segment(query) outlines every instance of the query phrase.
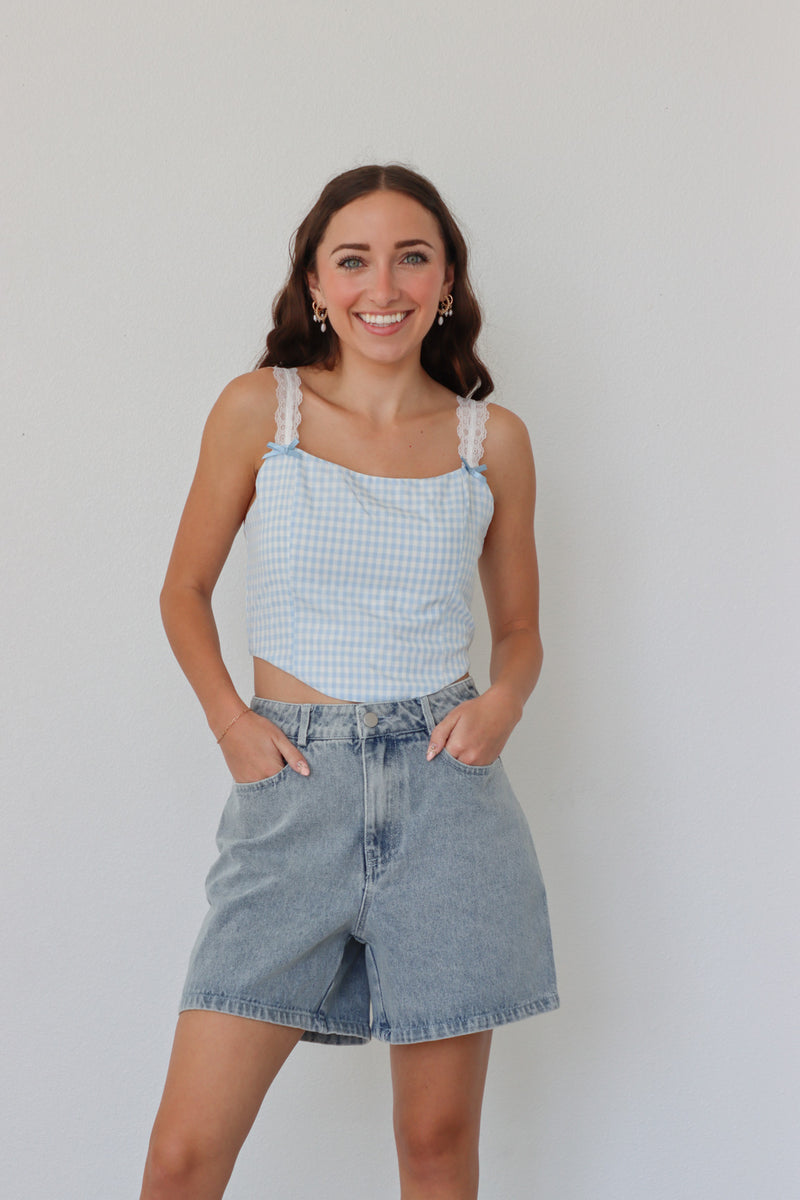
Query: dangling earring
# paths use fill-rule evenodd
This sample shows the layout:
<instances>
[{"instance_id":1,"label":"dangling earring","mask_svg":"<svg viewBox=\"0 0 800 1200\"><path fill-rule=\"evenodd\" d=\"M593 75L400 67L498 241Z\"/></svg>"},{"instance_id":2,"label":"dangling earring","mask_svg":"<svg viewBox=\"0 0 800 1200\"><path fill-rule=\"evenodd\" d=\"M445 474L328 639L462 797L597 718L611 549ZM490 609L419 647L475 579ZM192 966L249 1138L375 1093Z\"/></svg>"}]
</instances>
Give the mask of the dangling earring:
<instances>
[{"instance_id":1,"label":"dangling earring","mask_svg":"<svg viewBox=\"0 0 800 1200\"><path fill-rule=\"evenodd\" d=\"M313 316L313 321L320 324L320 332L323 333L326 331L327 308L318 304L316 300L312 300Z\"/></svg>"},{"instance_id":2,"label":"dangling earring","mask_svg":"<svg viewBox=\"0 0 800 1200\"><path fill-rule=\"evenodd\" d=\"M444 318L453 316L453 298L452 294L447 294L440 302L438 306L438 323L440 326L444 324Z\"/></svg>"}]
</instances>

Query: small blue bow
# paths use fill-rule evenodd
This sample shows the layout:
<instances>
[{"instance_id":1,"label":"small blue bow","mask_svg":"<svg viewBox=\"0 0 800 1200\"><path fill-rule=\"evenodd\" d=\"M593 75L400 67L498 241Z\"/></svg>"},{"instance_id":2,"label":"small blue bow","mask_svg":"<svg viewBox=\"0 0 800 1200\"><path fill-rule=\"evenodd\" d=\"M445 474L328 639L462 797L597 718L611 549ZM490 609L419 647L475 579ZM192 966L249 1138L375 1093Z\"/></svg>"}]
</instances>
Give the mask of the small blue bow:
<instances>
[{"instance_id":1,"label":"small blue bow","mask_svg":"<svg viewBox=\"0 0 800 1200\"><path fill-rule=\"evenodd\" d=\"M468 472L474 475L478 476L486 472L487 466L483 464L476 466L471 465L461 456L461 462Z\"/></svg>"},{"instance_id":2,"label":"small blue bow","mask_svg":"<svg viewBox=\"0 0 800 1200\"><path fill-rule=\"evenodd\" d=\"M289 454L299 445L299 437L286 444L280 444L269 441L268 446L271 452L275 452L283 454ZM270 456L266 453L263 457L266 458Z\"/></svg>"}]
</instances>

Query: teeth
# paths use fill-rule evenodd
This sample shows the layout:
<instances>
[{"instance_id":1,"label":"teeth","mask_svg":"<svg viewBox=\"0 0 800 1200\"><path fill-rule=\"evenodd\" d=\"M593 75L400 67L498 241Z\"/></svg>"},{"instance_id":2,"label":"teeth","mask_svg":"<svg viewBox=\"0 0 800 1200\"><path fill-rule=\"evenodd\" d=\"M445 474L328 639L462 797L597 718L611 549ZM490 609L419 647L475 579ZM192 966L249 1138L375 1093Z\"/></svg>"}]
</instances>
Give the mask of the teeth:
<instances>
[{"instance_id":1,"label":"teeth","mask_svg":"<svg viewBox=\"0 0 800 1200\"><path fill-rule=\"evenodd\" d=\"M360 319L366 323L371 325L382 326L399 323L406 316L404 312L389 314L359 314Z\"/></svg>"}]
</instances>

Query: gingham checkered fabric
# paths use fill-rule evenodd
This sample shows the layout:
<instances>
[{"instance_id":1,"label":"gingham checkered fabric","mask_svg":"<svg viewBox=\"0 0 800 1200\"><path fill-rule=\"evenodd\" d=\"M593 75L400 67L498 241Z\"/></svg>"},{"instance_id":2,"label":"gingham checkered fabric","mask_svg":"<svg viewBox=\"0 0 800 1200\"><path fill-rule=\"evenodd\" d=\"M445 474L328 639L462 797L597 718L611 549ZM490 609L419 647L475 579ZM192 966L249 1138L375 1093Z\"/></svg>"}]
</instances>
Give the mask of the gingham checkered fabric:
<instances>
[{"instance_id":1,"label":"gingham checkered fabric","mask_svg":"<svg viewBox=\"0 0 800 1200\"><path fill-rule=\"evenodd\" d=\"M290 441L270 442L256 481L256 498L247 515L247 614L250 651L335 699L360 702L405 699L434 692L469 671L468 651L475 628L470 608L478 559L493 510L493 498L481 466L462 457L462 467L441 476L414 479L372 476L317 458L300 449L296 435ZM294 411L282 423L282 432L297 431L301 393L296 370L275 368L280 390L285 388ZM460 400L461 451L467 444L463 435L465 406L480 406L469 413L470 446L479 446L483 439L474 432L486 420L484 401Z\"/></svg>"}]
</instances>

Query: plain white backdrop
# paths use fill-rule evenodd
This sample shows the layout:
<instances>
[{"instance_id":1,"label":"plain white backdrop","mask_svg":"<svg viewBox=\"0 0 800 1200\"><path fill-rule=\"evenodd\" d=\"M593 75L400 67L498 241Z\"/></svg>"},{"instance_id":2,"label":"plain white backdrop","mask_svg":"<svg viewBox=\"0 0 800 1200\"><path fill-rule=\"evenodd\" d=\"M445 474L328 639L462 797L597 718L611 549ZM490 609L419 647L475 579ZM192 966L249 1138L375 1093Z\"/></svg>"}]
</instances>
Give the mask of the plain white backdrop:
<instances>
[{"instance_id":1,"label":"plain white backdrop","mask_svg":"<svg viewBox=\"0 0 800 1200\"><path fill-rule=\"evenodd\" d=\"M186 959L205 906L203 883L228 782L223 761L160 630L156 599L208 409L228 379L254 366L285 271L289 236L329 175L362 162L403 160L433 177L465 227L486 322L482 344L500 400L528 420L537 457L545 670L504 758L533 828L550 896L562 1009L497 1032L485 1105L482 1196L489 1200L744 1200L795 1195L798 1183L798 662L798 145L800 17L792 0L433 3L190 3L10 2L4 18L2 93L4 228L2 474L3 1113L4 1193L20 1200L128 1200L137 1196L147 1136L160 1094ZM387 1049L299 1048L267 1099L229 1188L231 1200L395 1197ZM244 633L241 544L237 544L215 599L226 654L244 695L251 694ZM474 644L474 674L486 683L485 625Z\"/></svg>"}]
</instances>

